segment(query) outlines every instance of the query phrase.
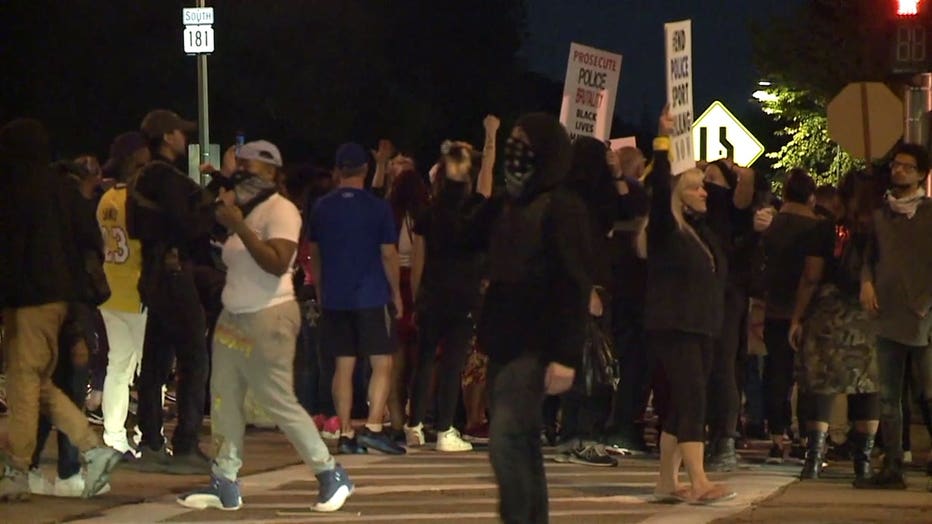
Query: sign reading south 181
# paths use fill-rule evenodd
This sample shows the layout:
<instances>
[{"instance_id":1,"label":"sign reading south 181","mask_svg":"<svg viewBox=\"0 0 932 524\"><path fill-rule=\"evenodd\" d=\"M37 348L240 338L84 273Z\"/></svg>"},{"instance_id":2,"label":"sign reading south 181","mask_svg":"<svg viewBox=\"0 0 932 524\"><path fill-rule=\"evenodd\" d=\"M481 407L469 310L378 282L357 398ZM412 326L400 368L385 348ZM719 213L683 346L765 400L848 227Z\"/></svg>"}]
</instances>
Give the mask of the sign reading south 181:
<instances>
[{"instance_id":1,"label":"sign reading south 181","mask_svg":"<svg viewBox=\"0 0 932 524\"><path fill-rule=\"evenodd\" d=\"M716 101L694 122L692 129L692 138L696 161L712 161L722 158L730 158L738 165L747 167L757 160L765 150L763 146L731 112L720 102Z\"/></svg>"},{"instance_id":2,"label":"sign reading south 181","mask_svg":"<svg viewBox=\"0 0 932 524\"><path fill-rule=\"evenodd\" d=\"M213 8L183 8L183 22L185 26L183 38L184 51L189 54L197 54L210 53L214 51L214 32L212 26L214 19Z\"/></svg>"}]
</instances>

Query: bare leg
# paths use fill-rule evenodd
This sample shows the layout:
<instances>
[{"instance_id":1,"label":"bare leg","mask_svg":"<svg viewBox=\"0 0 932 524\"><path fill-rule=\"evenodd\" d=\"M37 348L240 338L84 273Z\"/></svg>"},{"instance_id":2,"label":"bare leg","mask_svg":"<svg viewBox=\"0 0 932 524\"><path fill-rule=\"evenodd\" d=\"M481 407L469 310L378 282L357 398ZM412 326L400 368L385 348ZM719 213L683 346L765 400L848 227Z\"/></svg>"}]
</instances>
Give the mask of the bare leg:
<instances>
[{"instance_id":1,"label":"bare leg","mask_svg":"<svg viewBox=\"0 0 932 524\"><path fill-rule=\"evenodd\" d=\"M486 422L485 383L473 383L463 388L463 395L467 418L467 427L471 428L479 426Z\"/></svg>"},{"instance_id":2,"label":"bare leg","mask_svg":"<svg viewBox=\"0 0 932 524\"><path fill-rule=\"evenodd\" d=\"M332 391L336 411L341 423L341 433L348 436L353 434L351 415L353 400L353 372L355 367L356 357L341 357L336 358L335 371L332 384Z\"/></svg>"},{"instance_id":3,"label":"bare leg","mask_svg":"<svg viewBox=\"0 0 932 524\"><path fill-rule=\"evenodd\" d=\"M391 387L392 369L392 355L378 355L370 357L372 372L370 380L368 393L370 405L367 425L382 427L384 419L385 410Z\"/></svg>"},{"instance_id":4,"label":"bare leg","mask_svg":"<svg viewBox=\"0 0 932 524\"><path fill-rule=\"evenodd\" d=\"M660 476L655 487L655 493L662 494L676 493L682 487L679 482L678 476L680 467L682 463L682 455L680 451L676 437L668 433L662 432L660 440Z\"/></svg>"},{"instance_id":5,"label":"bare leg","mask_svg":"<svg viewBox=\"0 0 932 524\"><path fill-rule=\"evenodd\" d=\"M391 388L388 401L388 406L391 425L392 429L397 430L403 429L405 418L406 381L404 376L405 372L405 349L401 348L395 353L392 367L391 378Z\"/></svg>"}]
</instances>

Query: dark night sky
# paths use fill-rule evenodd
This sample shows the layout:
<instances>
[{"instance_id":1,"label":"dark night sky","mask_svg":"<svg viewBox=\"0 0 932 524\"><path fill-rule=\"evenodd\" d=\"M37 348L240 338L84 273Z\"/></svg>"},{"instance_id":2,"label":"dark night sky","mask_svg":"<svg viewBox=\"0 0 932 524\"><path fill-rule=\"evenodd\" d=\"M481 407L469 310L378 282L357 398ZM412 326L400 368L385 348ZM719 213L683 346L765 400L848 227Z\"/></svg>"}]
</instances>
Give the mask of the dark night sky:
<instances>
[{"instance_id":1,"label":"dark night sky","mask_svg":"<svg viewBox=\"0 0 932 524\"><path fill-rule=\"evenodd\" d=\"M180 52L180 6L194 4L194 0L141 0L133 5L147 16L125 17L109 9L107 0L22 0L0 3L0 34L8 35L13 44L0 48L0 60L6 75L0 85L0 121L27 114L47 120L67 144L64 149L104 151L111 135L134 126L149 107L168 106L191 118L195 116L194 61ZM664 101L663 23L688 18L693 19L694 110L697 115L718 98L739 115L762 115L749 100L758 80L751 63L751 22L787 12L805 0L528 0L527 38L519 57L525 67L563 84L570 41L624 54L616 112L627 124L651 126ZM223 45L242 33L220 30L217 53L211 60L211 103L212 127L223 128L223 106L231 115L241 102L224 96L223 81L233 81L238 61ZM261 54L245 47L244 63L251 60L257 75L262 69ZM212 132L213 139L230 141L234 122L229 121L224 135ZM73 132L91 120L96 126L88 132ZM263 5L288 6L284 0L265 0ZM142 81L148 89L146 97L135 96ZM443 0L436 3L440 9L459 0ZM120 24L119 31L107 31L108 24ZM267 130L274 139L282 130L275 128ZM222 11L225 2L208 1ZM131 59L131 50L138 49L138 57ZM66 58L55 54L67 48ZM260 1L249 0L252 8ZM90 88L99 84L99 92Z\"/></svg>"},{"instance_id":2,"label":"dark night sky","mask_svg":"<svg viewBox=\"0 0 932 524\"><path fill-rule=\"evenodd\" d=\"M757 78L751 62L751 22L786 13L805 0L529 0L528 37L522 52L529 68L562 83L565 77L568 51L571 41L622 54L623 62L615 113L627 122L639 123L645 108L653 115L664 104L663 23L690 18L693 22L694 110L697 116L713 101L718 99L740 114L750 109L750 95L756 88Z\"/></svg>"}]
</instances>

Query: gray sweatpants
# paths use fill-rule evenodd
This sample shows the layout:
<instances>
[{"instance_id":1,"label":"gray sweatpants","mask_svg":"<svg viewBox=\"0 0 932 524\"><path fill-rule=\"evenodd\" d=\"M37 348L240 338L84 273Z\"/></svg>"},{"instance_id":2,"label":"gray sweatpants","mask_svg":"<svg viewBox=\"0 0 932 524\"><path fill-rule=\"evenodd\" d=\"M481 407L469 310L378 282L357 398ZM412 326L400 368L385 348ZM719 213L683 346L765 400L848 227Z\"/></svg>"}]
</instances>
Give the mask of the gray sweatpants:
<instances>
[{"instance_id":1,"label":"gray sweatpants","mask_svg":"<svg viewBox=\"0 0 932 524\"><path fill-rule=\"evenodd\" d=\"M243 405L247 389L251 390L256 401L285 434L304 461L317 473L333 469L335 463L310 416L299 404L293 390L293 363L300 322L299 307L294 300L253 313L234 314L224 309L220 316L214 334L211 379L211 392L213 399L211 414L212 433L217 454L212 469L215 475L235 481L242 464L243 439L246 425Z\"/></svg>"}]
</instances>

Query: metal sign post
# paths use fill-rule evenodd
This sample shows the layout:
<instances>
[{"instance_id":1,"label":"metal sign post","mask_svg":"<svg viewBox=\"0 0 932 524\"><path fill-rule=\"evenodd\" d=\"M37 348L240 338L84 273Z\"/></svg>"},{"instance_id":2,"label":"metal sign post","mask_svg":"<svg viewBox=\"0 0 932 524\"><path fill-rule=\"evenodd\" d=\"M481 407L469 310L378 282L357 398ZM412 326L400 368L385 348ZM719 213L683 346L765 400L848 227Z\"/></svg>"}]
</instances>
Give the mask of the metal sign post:
<instances>
[{"instance_id":1,"label":"metal sign post","mask_svg":"<svg viewBox=\"0 0 932 524\"><path fill-rule=\"evenodd\" d=\"M198 129L199 157L198 165L210 162L208 86L208 78L207 55L214 51L213 16L213 8L206 7L206 0L197 0L197 9L183 9L183 21L185 27L183 44L186 52L190 54L196 54L197 62ZM206 185L207 181L206 175L200 174L199 178L201 185Z\"/></svg>"}]
</instances>

